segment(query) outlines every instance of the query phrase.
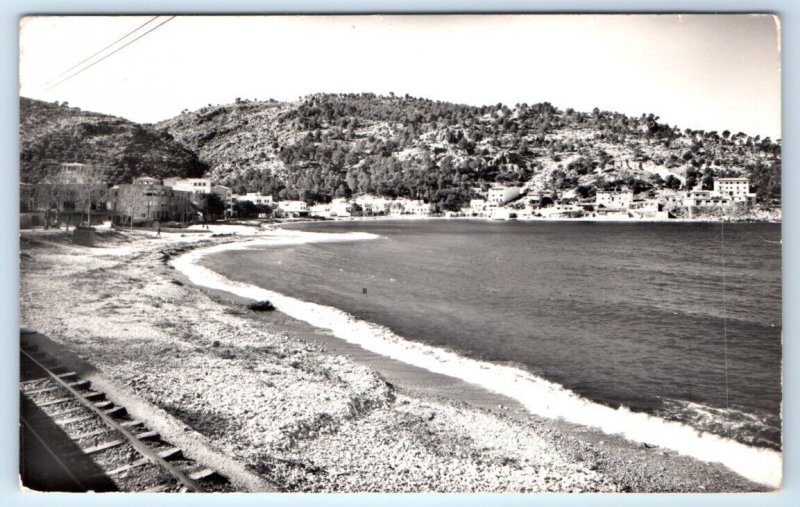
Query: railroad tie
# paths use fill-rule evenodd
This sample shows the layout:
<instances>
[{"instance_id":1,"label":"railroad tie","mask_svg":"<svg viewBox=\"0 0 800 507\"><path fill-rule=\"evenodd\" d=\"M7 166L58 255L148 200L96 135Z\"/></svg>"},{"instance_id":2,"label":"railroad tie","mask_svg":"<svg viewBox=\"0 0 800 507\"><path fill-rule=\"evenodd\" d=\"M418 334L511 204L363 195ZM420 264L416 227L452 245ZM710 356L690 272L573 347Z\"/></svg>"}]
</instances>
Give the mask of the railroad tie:
<instances>
[{"instance_id":1,"label":"railroad tie","mask_svg":"<svg viewBox=\"0 0 800 507\"><path fill-rule=\"evenodd\" d=\"M103 413L107 415L123 415L127 413L126 409L124 407L118 406L108 410L104 410Z\"/></svg>"},{"instance_id":2,"label":"railroad tie","mask_svg":"<svg viewBox=\"0 0 800 507\"><path fill-rule=\"evenodd\" d=\"M53 422L57 425L61 426L74 423L81 422L92 419L96 417L93 413L88 415L80 416L75 418L63 419L55 419Z\"/></svg>"},{"instance_id":3,"label":"railroad tie","mask_svg":"<svg viewBox=\"0 0 800 507\"><path fill-rule=\"evenodd\" d=\"M183 453L181 449L173 447L160 452L158 454L163 460L179 459L183 457Z\"/></svg>"},{"instance_id":4,"label":"railroad tie","mask_svg":"<svg viewBox=\"0 0 800 507\"><path fill-rule=\"evenodd\" d=\"M213 470L206 468L188 475L191 479L197 481L208 478L212 476L217 474L217 472Z\"/></svg>"},{"instance_id":5,"label":"railroad tie","mask_svg":"<svg viewBox=\"0 0 800 507\"><path fill-rule=\"evenodd\" d=\"M161 438L159 432L155 431L145 431L143 432L134 434L135 437L140 440L149 440Z\"/></svg>"},{"instance_id":6,"label":"railroad tie","mask_svg":"<svg viewBox=\"0 0 800 507\"><path fill-rule=\"evenodd\" d=\"M31 395L50 392L64 388L56 384L55 386L35 390L27 391L22 391L27 395ZM87 386L91 383L87 380L82 380L84 379L78 381L69 383L66 384L71 387L80 387ZM21 384L23 385L27 382L23 382Z\"/></svg>"},{"instance_id":7,"label":"railroad tie","mask_svg":"<svg viewBox=\"0 0 800 507\"><path fill-rule=\"evenodd\" d=\"M55 405L69 401L71 401L75 399L74 397L63 397L65 398L60 398L46 402L42 403L37 403L40 409L46 407L50 406Z\"/></svg>"},{"instance_id":8,"label":"railroad tie","mask_svg":"<svg viewBox=\"0 0 800 507\"><path fill-rule=\"evenodd\" d=\"M85 454L92 454L104 451L118 446L127 442L123 439L118 439L120 440L115 440L94 446L82 449Z\"/></svg>"},{"instance_id":9,"label":"railroad tie","mask_svg":"<svg viewBox=\"0 0 800 507\"><path fill-rule=\"evenodd\" d=\"M102 428L97 430L79 434L71 438L73 441L77 441L83 439L95 436L97 436L113 432L114 431L111 427Z\"/></svg>"},{"instance_id":10,"label":"railroad tie","mask_svg":"<svg viewBox=\"0 0 800 507\"><path fill-rule=\"evenodd\" d=\"M149 458L143 457L127 465L122 466L108 472L107 475L116 475L130 470L147 464L152 462ZM182 454L181 450L176 448L171 448L164 451L158 452L158 456L164 459L174 459L183 455ZM177 450L177 457L175 454Z\"/></svg>"},{"instance_id":11,"label":"railroad tie","mask_svg":"<svg viewBox=\"0 0 800 507\"><path fill-rule=\"evenodd\" d=\"M106 475L110 476L117 475L148 464L151 461L147 458L141 458L127 465L121 466L106 473Z\"/></svg>"},{"instance_id":12,"label":"railroad tie","mask_svg":"<svg viewBox=\"0 0 800 507\"><path fill-rule=\"evenodd\" d=\"M82 406L79 406L71 408L52 413L46 415L54 419L58 417L76 412L83 410L86 410L86 408Z\"/></svg>"}]
</instances>

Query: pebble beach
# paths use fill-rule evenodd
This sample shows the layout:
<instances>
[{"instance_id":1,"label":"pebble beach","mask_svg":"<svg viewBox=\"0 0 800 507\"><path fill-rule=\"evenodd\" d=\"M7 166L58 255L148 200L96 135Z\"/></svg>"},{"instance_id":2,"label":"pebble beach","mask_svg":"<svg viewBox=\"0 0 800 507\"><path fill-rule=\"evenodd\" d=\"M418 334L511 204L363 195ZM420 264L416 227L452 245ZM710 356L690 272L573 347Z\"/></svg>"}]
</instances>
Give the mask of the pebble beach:
<instances>
[{"instance_id":1,"label":"pebble beach","mask_svg":"<svg viewBox=\"0 0 800 507\"><path fill-rule=\"evenodd\" d=\"M197 436L197 451L211 461L223 456L274 490L284 492L714 492L763 491L767 488L744 479L719 464L701 462L675 453L560 421L532 416L502 397L452 380L417 376L413 370L340 345L334 337L279 312L256 312L241 298L196 287L170 265L170 261L188 250L259 237L263 230L246 226L212 226L211 230L186 233L100 230L96 247L73 246L66 231L23 231L21 235L21 326L41 333L96 369L97 375L116 385L119 395L153 408L153 428L179 426ZM232 479L243 490L253 490L252 481Z\"/></svg>"}]
</instances>

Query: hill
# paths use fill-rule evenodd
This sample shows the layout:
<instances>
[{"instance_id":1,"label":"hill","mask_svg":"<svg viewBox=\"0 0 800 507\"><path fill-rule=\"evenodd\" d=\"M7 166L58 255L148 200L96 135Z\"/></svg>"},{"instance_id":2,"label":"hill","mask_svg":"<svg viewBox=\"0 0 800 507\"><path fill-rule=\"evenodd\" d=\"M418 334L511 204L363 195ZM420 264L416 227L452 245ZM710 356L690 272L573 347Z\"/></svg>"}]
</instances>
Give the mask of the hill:
<instances>
[{"instance_id":1,"label":"hill","mask_svg":"<svg viewBox=\"0 0 800 507\"><path fill-rule=\"evenodd\" d=\"M761 202L780 198L781 142L746 134L683 129L662 123L652 114L633 117L614 112L560 110L548 103L475 107L412 97L382 96L367 94L317 94L292 102L239 100L229 105L212 105L151 125L137 124L124 119L21 97L21 148L22 182L37 182L53 162L92 162L108 166L111 183L125 182L143 173L157 177L206 175L238 192L259 191L283 199L321 201L363 193L428 199L447 209L456 209L475 195L473 189L498 182L511 184L531 182L545 191L573 191L586 198L601 189L627 188L656 194L666 188L690 188L699 182L708 189L719 176L748 176Z\"/></svg>"},{"instance_id":2,"label":"hill","mask_svg":"<svg viewBox=\"0 0 800 507\"><path fill-rule=\"evenodd\" d=\"M156 127L167 131L178 141L194 151L210 168L211 177L234 188L234 192L259 191L282 198L324 201L337 197L366 192L391 196L422 197L454 210L471 196L471 188L496 182L523 183L532 179L539 187L555 190L575 189L581 195L590 196L598 189L621 188L657 192L664 188L693 187L698 181L710 189L715 176L749 176L762 202L780 196L781 142L745 134L684 129L660 123L653 114L636 117L596 109L590 113L558 109L547 103L474 107L424 99L368 94L317 94L292 102L238 100L233 104L206 107L159 123Z\"/></svg>"},{"instance_id":3,"label":"hill","mask_svg":"<svg viewBox=\"0 0 800 507\"><path fill-rule=\"evenodd\" d=\"M176 143L170 133L149 126L137 124L121 118L98 113L86 112L70 107L65 103L50 103L21 97L20 102L20 147L21 181L29 183L39 183L50 168L62 162L92 163L107 166L109 182L114 184L129 181L133 178L143 174L159 177L175 175L188 176L199 176L208 170L208 166L200 161L194 152Z\"/></svg>"}]
</instances>

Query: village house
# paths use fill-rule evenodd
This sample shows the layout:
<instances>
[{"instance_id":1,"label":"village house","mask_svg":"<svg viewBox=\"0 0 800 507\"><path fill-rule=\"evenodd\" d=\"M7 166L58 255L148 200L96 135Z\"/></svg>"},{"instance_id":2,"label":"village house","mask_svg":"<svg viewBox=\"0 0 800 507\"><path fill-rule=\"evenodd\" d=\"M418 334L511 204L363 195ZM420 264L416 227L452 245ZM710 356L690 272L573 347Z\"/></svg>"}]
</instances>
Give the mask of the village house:
<instances>
[{"instance_id":1,"label":"village house","mask_svg":"<svg viewBox=\"0 0 800 507\"><path fill-rule=\"evenodd\" d=\"M540 208L544 198L551 197L551 194L543 190L539 189L530 189L527 193L525 199L526 207L531 209L535 209Z\"/></svg>"},{"instance_id":2,"label":"village house","mask_svg":"<svg viewBox=\"0 0 800 507\"><path fill-rule=\"evenodd\" d=\"M486 201L483 199L471 199L470 202L469 207L465 207L461 210L465 216L472 217L484 216L486 209Z\"/></svg>"},{"instance_id":3,"label":"village house","mask_svg":"<svg viewBox=\"0 0 800 507\"><path fill-rule=\"evenodd\" d=\"M367 194L356 197L351 201L362 208L362 213L365 215L382 215L387 213L391 200L386 198Z\"/></svg>"},{"instance_id":4,"label":"village house","mask_svg":"<svg viewBox=\"0 0 800 507\"><path fill-rule=\"evenodd\" d=\"M728 206L733 203L733 199L730 195L724 194L720 194L714 191L702 189L700 183L696 187L686 193L686 196L683 200L682 205L688 207L700 207L723 206Z\"/></svg>"},{"instance_id":5,"label":"village house","mask_svg":"<svg viewBox=\"0 0 800 507\"><path fill-rule=\"evenodd\" d=\"M277 209L281 211L286 216L295 218L308 216L309 212L307 203L303 201L279 201L277 204Z\"/></svg>"},{"instance_id":6,"label":"village house","mask_svg":"<svg viewBox=\"0 0 800 507\"><path fill-rule=\"evenodd\" d=\"M545 218L552 219L565 219L578 218L584 216L584 210L580 205L561 203L556 203L554 205L538 209L535 213Z\"/></svg>"},{"instance_id":7,"label":"village house","mask_svg":"<svg viewBox=\"0 0 800 507\"><path fill-rule=\"evenodd\" d=\"M598 212L601 207L609 210L624 210L628 209L633 201L633 192L628 190L629 191L597 191L595 198L595 204Z\"/></svg>"},{"instance_id":8,"label":"village house","mask_svg":"<svg viewBox=\"0 0 800 507\"><path fill-rule=\"evenodd\" d=\"M639 199L632 202L629 207L629 212L632 217L636 218L656 220L661 220L669 218L668 213L665 209L663 204L657 199Z\"/></svg>"},{"instance_id":9,"label":"village house","mask_svg":"<svg viewBox=\"0 0 800 507\"><path fill-rule=\"evenodd\" d=\"M750 184L749 179L744 177L736 178L718 178L714 180L713 187L714 193L720 196L729 196L732 203L738 203L751 205L756 203L756 194L750 192Z\"/></svg>"},{"instance_id":10,"label":"village house","mask_svg":"<svg viewBox=\"0 0 800 507\"><path fill-rule=\"evenodd\" d=\"M309 216L313 217L322 218L327 218L331 217L331 203L319 203L309 207Z\"/></svg>"},{"instance_id":11,"label":"village house","mask_svg":"<svg viewBox=\"0 0 800 507\"><path fill-rule=\"evenodd\" d=\"M204 178L181 178L173 177L164 180L163 184L178 190L190 192L196 196L199 194L208 194L212 193L212 184L210 179Z\"/></svg>"},{"instance_id":12,"label":"village house","mask_svg":"<svg viewBox=\"0 0 800 507\"><path fill-rule=\"evenodd\" d=\"M271 195L265 195L258 192L250 192L245 194L235 196L237 202L241 202L248 201L256 205L273 205L273 199Z\"/></svg>"},{"instance_id":13,"label":"village house","mask_svg":"<svg viewBox=\"0 0 800 507\"><path fill-rule=\"evenodd\" d=\"M190 192L178 190L166 185L160 180L145 176L134 179L132 183L116 185L110 189L107 206L115 220L122 222L129 221L136 223L171 220L186 221L193 216Z\"/></svg>"},{"instance_id":14,"label":"village house","mask_svg":"<svg viewBox=\"0 0 800 507\"><path fill-rule=\"evenodd\" d=\"M488 190L487 199L487 208L491 210L504 205L514 199L521 195L521 188L517 186L512 186L496 185Z\"/></svg>"},{"instance_id":15,"label":"village house","mask_svg":"<svg viewBox=\"0 0 800 507\"><path fill-rule=\"evenodd\" d=\"M350 217L352 210L352 205L347 199L343 198L334 198L330 204L330 216L335 217Z\"/></svg>"},{"instance_id":16,"label":"village house","mask_svg":"<svg viewBox=\"0 0 800 507\"><path fill-rule=\"evenodd\" d=\"M668 189L665 188L661 190L660 194L658 196L658 200L662 207L678 206L682 205L683 201L686 197L687 193L683 191Z\"/></svg>"},{"instance_id":17,"label":"village house","mask_svg":"<svg viewBox=\"0 0 800 507\"><path fill-rule=\"evenodd\" d=\"M429 215L435 212L435 205L432 203L426 203L420 200L412 200L405 206L406 212L411 214L424 216Z\"/></svg>"},{"instance_id":18,"label":"village house","mask_svg":"<svg viewBox=\"0 0 800 507\"><path fill-rule=\"evenodd\" d=\"M429 215L435 212L435 205L431 203L426 203L421 200L413 200L401 198L391 202L389 206L389 213L395 215Z\"/></svg>"}]
</instances>

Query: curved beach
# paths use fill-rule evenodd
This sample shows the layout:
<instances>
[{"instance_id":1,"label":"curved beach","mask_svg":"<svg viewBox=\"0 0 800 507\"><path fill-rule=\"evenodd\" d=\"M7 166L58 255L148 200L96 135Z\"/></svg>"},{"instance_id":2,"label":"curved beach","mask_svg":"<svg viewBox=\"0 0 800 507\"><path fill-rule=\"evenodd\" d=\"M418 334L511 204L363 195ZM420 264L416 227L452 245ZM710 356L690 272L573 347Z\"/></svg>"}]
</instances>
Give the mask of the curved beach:
<instances>
[{"instance_id":1,"label":"curved beach","mask_svg":"<svg viewBox=\"0 0 800 507\"><path fill-rule=\"evenodd\" d=\"M771 454L752 453L746 445L726 467L677 454L674 450L716 462L721 442L677 428L641 420L619 411L605 412L555 386L517 370L484 364L415 344L331 308L314 305L251 286L234 284L194 263L201 256L212 251L310 240L300 232L255 233L252 238L196 236L158 239L140 234L108 234L102 248L77 247L43 235L22 235L22 325L43 332L95 366L130 392L190 427L218 451L242 462L284 491L755 491L775 488L775 476L757 476L735 463L759 459L763 469L773 466ZM244 306L246 299L270 299L280 311L269 314L249 312ZM588 420L570 420L575 410ZM329 235L313 238L325 241L341 240ZM71 309L60 303L67 300L76 302ZM599 429L583 425L602 421ZM208 289L197 290L185 281ZM455 381L454 370L464 371ZM433 373L414 377L425 369ZM643 424L647 433L635 433Z\"/></svg>"}]
</instances>

